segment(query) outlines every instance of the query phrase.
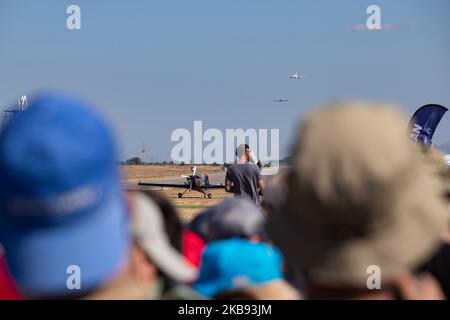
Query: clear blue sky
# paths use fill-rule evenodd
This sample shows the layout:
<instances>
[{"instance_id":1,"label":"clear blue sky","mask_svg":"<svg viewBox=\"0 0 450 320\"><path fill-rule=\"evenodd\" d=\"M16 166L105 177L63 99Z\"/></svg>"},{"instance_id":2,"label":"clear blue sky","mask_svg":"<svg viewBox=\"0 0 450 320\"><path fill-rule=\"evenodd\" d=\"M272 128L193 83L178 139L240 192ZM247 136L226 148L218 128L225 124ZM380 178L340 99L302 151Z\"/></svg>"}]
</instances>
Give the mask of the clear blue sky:
<instances>
[{"instance_id":1,"label":"clear blue sky","mask_svg":"<svg viewBox=\"0 0 450 320\"><path fill-rule=\"evenodd\" d=\"M33 94L41 90L61 90L78 96L92 103L113 125L120 142L122 159L140 154L144 142L155 160L167 160L175 143L170 141L170 133L177 128L192 129L194 120L202 120L205 128L280 128L281 156L287 155L298 120L314 107L336 99L359 98L398 103L408 117L422 104L434 102L450 107L450 0L406 0L388 1L342 0L338 1L230 0L161 0L157 1L47 0L34 1L14 0L0 0L0 109L16 101L21 93ZM397 25L395 30L379 32L345 32L353 25L364 24L367 18L366 9L371 3L381 6L381 23ZM82 14L82 30L69 32L66 27L66 7L71 4L80 5ZM450 114L446 114L435 135L435 143L440 144L450 140ZM307 78L300 81L289 81L285 76L296 70L306 74ZM271 98L290 97L289 103L274 103Z\"/></svg>"}]
</instances>

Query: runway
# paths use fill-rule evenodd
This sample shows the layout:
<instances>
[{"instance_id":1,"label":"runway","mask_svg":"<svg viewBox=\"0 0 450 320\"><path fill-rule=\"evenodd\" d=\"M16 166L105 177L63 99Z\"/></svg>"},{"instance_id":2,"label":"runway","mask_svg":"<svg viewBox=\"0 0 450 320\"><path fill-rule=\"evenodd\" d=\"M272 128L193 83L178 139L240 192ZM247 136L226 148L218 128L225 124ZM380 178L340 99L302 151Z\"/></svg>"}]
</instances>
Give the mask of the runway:
<instances>
[{"instance_id":1,"label":"runway","mask_svg":"<svg viewBox=\"0 0 450 320\"><path fill-rule=\"evenodd\" d=\"M129 190L140 190L144 189L146 190L150 189L159 190L162 188L160 187L144 186L138 186L139 181L143 182L156 183L168 183L183 184L186 182L186 178L180 176L180 177L167 178L161 179L127 179L123 181L124 189ZM209 180L211 184L224 184L225 180L225 172L209 174ZM269 168L262 168L262 173L263 179L268 179L266 178L270 176L276 174L279 168L277 167L271 167Z\"/></svg>"}]
</instances>

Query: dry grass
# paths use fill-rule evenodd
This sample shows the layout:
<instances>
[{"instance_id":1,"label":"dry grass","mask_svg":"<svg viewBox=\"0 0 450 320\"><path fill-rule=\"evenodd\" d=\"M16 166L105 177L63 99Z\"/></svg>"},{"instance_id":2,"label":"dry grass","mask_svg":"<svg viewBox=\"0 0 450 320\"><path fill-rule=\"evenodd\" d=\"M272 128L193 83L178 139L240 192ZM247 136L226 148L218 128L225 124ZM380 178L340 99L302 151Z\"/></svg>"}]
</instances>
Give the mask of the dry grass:
<instances>
[{"instance_id":1,"label":"dry grass","mask_svg":"<svg viewBox=\"0 0 450 320\"><path fill-rule=\"evenodd\" d=\"M124 176L124 179L158 179L173 178L178 177L181 175L187 175L191 174L191 165L132 165L128 166L122 166L122 172ZM222 166L202 165L197 165L197 172L204 174L206 173L210 174L223 172Z\"/></svg>"},{"instance_id":2,"label":"dry grass","mask_svg":"<svg viewBox=\"0 0 450 320\"><path fill-rule=\"evenodd\" d=\"M214 205L233 195L228 193L221 189L217 189L210 191L213 195L212 199L205 199L202 194L194 191L188 192L182 198L178 198L178 194L179 190L175 189L169 189L161 191L166 197L177 209L183 222L189 222L193 218L199 213L209 207Z\"/></svg>"}]
</instances>

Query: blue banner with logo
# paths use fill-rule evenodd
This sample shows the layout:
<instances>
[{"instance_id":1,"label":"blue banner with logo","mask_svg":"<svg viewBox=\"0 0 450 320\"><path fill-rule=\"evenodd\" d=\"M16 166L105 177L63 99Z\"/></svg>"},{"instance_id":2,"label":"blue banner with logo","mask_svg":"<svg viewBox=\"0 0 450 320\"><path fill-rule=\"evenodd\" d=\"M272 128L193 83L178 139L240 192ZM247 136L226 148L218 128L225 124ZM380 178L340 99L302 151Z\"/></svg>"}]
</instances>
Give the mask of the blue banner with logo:
<instances>
[{"instance_id":1,"label":"blue banner with logo","mask_svg":"<svg viewBox=\"0 0 450 320\"><path fill-rule=\"evenodd\" d=\"M440 105L434 104L429 104L421 107L416 111L411 119L410 124L410 138L413 143L419 142L427 145L431 145L433 135L438 125L445 113L448 109Z\"/></svg>"}]
</instances>

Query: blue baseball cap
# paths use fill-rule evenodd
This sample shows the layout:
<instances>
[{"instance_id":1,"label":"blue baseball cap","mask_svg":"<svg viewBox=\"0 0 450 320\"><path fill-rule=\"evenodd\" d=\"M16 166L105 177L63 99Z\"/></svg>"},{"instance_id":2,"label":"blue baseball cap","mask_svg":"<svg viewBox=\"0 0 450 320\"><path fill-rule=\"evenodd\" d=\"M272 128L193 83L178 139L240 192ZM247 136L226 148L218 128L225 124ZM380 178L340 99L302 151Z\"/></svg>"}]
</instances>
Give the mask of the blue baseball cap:
<instances>
[{"instance_id":1,"label":"blue baseball cap","mask_svg":"<svg viewBox=\"0 0 450 320\"><path fill-rule=\"evenodd\" d=\"M9 270L24 294L34 297L52 297L87 293L110 279L119 271L127 256L130 244L128 228L129 223L121 193L120 177L114 140L109 129L101 119L80 102L61 95L46 94L35 98L25 111L16 114L0 134L0 242L4 248Z\"/></svg>"},{"instance_id":2,"label":"blue baseball cap","mask_svg":"<svg viewBox=\"0 0 450 320\"><path fill-rule=\"evenodd\" d=\"M213 297L222 292L253 286L263 285L273 281L283 279L282 270L282 256L279 250L272 246L262 243L255 243L244 239L236 238L224 240L216 241L208 245L203 253L199 277L194 285L194 289L205 297Z\"/></svg>"}]
</instances>

